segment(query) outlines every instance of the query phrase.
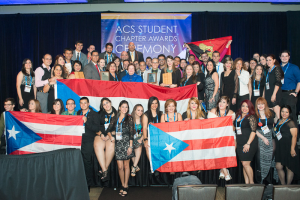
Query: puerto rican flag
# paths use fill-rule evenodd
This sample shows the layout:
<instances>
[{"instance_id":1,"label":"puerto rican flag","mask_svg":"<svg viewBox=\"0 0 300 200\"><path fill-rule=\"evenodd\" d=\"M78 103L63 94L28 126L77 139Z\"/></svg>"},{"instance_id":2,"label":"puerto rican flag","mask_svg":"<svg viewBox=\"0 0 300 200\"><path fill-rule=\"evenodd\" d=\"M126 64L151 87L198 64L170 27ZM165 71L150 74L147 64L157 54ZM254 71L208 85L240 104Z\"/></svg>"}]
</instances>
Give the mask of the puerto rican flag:
<instances>
[{"instance_id":1,"label":"puerto rican flag","mask_svg":"<svg viewBox=\"0 0 300 200\"><path fill-rule=\"evenodd\" d=\"M150 143L150 163L152 172L156 170L162 172L178 172L204 170L208 170L225 168L236 167L237 163L235 149L234 135L231 116L223 117L201 120L191 120L179 122L173 122L149 124L149 134L148 138Z\"/></svg>"},{"instance_id":2,"label":"puerto rican flag","mask_svg":"<svg viewBox=\"0 0 300 200\"><path fill-rule=\"evenodd\" d=\"M83 124L82 116L78 116L56 115L51 114L35 113L13 111L11 112L5 112L5 123L6 131L5 129L7 148L7 154L17 155L26 154L39 153L51 151L59 149L70 148L76 148L80 149L81 145L82 135L85 131Z\"/></svg>"},{"instance_id":3,"label":"puerto rican flag","mask_svg":"<svg viewBox=\"0 0 300 200\"><path fill-rule=\"evenodd\" d=\"M101 81L97 80L81 79L77 79L67 80L58 80L55 89L55 97L61 99L66 106L66 101L70 98L74 99L76 104L75 110L79 110L80 106L79 101L81 97L85 96L89 98L90 105L94 110L98 111L100 108L100 102L103 97L107 97L112 101L112 105L117 109L119 104L122 100L127 100L129 104L130 114L135 104L141 104L146 112L148 105L148 101L150 97L155 96L160 100L160 110L164 112L164 105L167 99L174 99L177 103L177 111L181 113L185 112L187 108L189 99L192 97L198 97L197 86L196 84L190 85L184 87L172 88L167 88L145 83L129 82Z\"/></svg>"}]
</instances>

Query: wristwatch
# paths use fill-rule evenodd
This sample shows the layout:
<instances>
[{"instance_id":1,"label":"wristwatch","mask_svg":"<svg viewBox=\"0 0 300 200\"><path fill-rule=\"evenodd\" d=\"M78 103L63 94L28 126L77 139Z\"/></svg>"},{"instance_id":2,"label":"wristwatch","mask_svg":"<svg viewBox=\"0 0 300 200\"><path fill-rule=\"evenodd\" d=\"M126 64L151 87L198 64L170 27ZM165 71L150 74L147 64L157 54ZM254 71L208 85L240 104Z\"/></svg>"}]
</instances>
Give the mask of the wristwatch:
<instances>
[{"instance_id":1,"label":"wristwatch","mask_svg":"<svg viewBox=\"0 0 300 200\"><path fill-rule=\"evenodd\" d=\"M149 138L145 138L144 141L147 141L148 139Z\"/></svg>"}]
</instances>

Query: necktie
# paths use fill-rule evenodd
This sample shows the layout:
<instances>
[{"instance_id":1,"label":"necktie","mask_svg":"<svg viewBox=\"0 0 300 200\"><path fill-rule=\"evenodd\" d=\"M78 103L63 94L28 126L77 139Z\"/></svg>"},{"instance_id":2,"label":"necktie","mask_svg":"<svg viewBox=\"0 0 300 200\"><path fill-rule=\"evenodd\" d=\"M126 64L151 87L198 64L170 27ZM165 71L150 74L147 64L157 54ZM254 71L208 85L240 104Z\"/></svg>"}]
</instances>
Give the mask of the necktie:
<instances>
[{"instance_id":1,"label":"necktie","mask_svg":"<svg viewBox=\"0 0 300 200\"><path fill-rule=\"evenodd\" d=\"M96 63L95 66L99 74L99 77L101 77L99 68L98 67Z\"/></svg>"},{"instance_id":2,"label":"necktie","mask_svg":"<svg viewBox=\"0 0 300 200\"><path fill-rule=\"evenodd\" d=\"M133 63L134 61L134 56L132 52L131 53L131 59Z\"/></svg>"},{"instance_id":3,"label":"necktie","mask_svg":"<svg viewBox=\"0 0 300 200\"><path fill-rule=\"evenodd\" d=\"M79 60L79 53L77 53L76 60Z\"/></svg>"}]
</instances>

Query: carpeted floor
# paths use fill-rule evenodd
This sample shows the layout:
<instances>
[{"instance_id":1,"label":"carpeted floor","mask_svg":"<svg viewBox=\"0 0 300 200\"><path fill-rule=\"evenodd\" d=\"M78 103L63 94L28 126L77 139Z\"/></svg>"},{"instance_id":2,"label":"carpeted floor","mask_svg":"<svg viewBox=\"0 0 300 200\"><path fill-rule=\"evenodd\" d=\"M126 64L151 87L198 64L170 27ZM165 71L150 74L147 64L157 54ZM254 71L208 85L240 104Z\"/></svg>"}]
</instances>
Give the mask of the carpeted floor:
<instances>
[{"instance_id":1,"label":"carpeted floor","mask_svg":"<svg viewBox=\"0 0 300 200\"><path fill-rule=\"evenodd\" d=\"M126 197L122 197L118 194L119 190L119 189L115 190L112 188L103 188L100 195L99 200L121 200L125 199L142 200L171 200L172 198L172 189L167 187L130 187L129 190L128 194ZM221 187L218 187L216 196L216 200L224 200L225 198L225 188Z\"/></svg>"}]
</instances>

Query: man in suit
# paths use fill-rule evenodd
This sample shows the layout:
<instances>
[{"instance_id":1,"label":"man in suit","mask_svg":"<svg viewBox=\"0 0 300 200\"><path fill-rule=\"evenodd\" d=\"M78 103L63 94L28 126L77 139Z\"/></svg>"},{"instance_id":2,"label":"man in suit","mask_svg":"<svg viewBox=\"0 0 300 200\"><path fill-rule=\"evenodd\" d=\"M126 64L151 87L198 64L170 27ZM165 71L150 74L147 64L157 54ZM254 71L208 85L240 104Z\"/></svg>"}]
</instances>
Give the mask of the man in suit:
<instances>
[{"instance_id":1,"label":"man in suit","mask_svg":"<svg viewBox=\"0 0 300 200\"><path fill-rule=\"evenodd\" d=\"M83 48L83 42L79 40L80 41L76 41L75 48L74 52L73 50L73 55L71 60L76 61L74 60L78 60L82 63L82 67L84 70L85 65L89 64L88 63L87 56L83 53L81 52Z\"/></svg>"},{"instance_id":2,"label":"man in suit","mask_svg":"<svg viewBox=\"0 0 300 200\"><path fill-rule=\"evenodd\" d=\"M73 55L73 53L72 49L68 48L65 48L64 51L63 56L64 54L65 61L65 65L67 72L65 72L69 75L72 71L73 62L75 62L71 60L71 59Z\"/></svg>"},{"instance_id":3,"label":"man in suit","mask_svg":"<svg viewBox=\"0 0 300 200\"><path fill-rule=\"evenodd\" d=\"M155 73L157 74L157 78L155 79L157 79L156 84L153 85L159 85L161 71L158 67L159 63L159 60L157 58L153 58L152 61L152 68L149 68L151 69L145 71L144 73L144 77L143 82L146 83L148 82L148 73ZM151 84L153 84L152 82Z\"/></svg>"},{"instance_id":4,"label":"man in suit","mask_svg":"<svg viewBox=\"0 0 300 200\"><path fill-rule=\"evenodd\" d=\"M135 46L133 42L130 42L128 46L129 49L128 54L129 58L132 62L137 61L139 62L144 61L143 53L135 50Z\"/></svg>"},{"instance_id":5,"label":"man in suit","mask_svg":"<svg viewBox=\"0 0 300 200\"><path fill-rule=\"evenodd\" d=\"M88 54L87 52L87 56L88 64L91 60L91 52L95 50L95 46L94 45L90 45L88 49L87 47Z\"/></svg>"},{"instance_id":6,"label":"man in suit","mask_svg":"<svg viewBox=\"0 0 300 200\"><path fill-rule=\"evenodd\" d=\"M100 80L100 70L98 65L97 64L98 58L99 60L99 55L98 51L94 50L91 54L91 59L90 63L85 66L83 70L85 78L86 79Z\"/></svg>"},{"instance_id":7,"label":"man in suit","mask_svg":"<svg viewBox=\"0 0 300 200\"><path fill-rule=\"evenodd\" d=\"M113 49L113 44L111 43L107 43L105 47L105 52L99 54L99 58L101 58L105 60L105 68L109 62L113 62L113 60L116 56L117 58L116 54L112 53Z\"/></svg>"},{"instance_id":8,"label":"man in suit","mask_svg":"<svg viewBox=\"0 0 300 200\"><path fill-rule=\"evenodd\" d=\"M123 51L121 54L121 62L119 67L118 72L120 72L124 70L123 63L124 61L129 59L128 54L126 51Z\"/></svg>"},{"instance_id":9,"label":"man in suit","mask_svg":"<svg viewBox=\"0 0 300 200\"><path fill-rule=\"evenodd\" d=\"M143 61L139 63L139 68L136 73L137 74L141 76L144 81L145 77L144 75L146 70L146 65L145 61Z\"/></svg>"},{"instance_id":10,"label":"man in suit","mask_svg":"<svg viewBox=\"0 0 300 200\"><path fill-rule=\"evenodd\" d=\"M118 80L120 80L121 81L124 76L128 73L127 69L130 62L128 61L130 60L124 60L123 63L123 68L125 69L118 74Z\"/></svg>"}]
</instances>

